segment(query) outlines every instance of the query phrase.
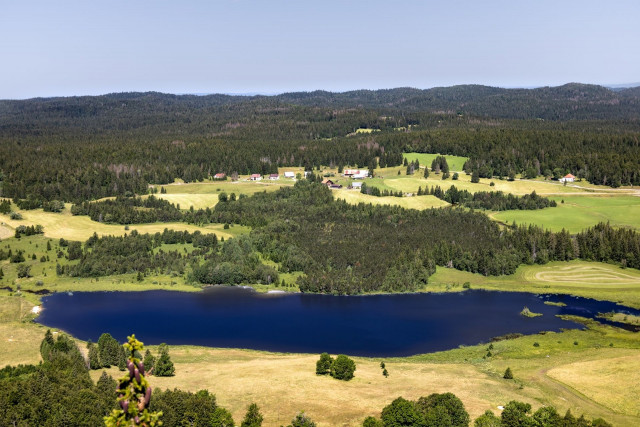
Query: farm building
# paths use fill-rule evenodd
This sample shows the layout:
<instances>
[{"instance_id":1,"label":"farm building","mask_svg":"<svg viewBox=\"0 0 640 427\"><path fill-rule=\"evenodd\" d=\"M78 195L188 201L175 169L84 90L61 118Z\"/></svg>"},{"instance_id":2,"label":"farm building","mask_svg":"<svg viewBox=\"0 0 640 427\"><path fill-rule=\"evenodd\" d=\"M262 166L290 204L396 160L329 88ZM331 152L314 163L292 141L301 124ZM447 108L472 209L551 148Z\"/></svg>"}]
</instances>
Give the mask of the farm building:
<instances>
[{"instance_id":1,"label":"farm building","mask_svg":"<svg viewBox=\"0 0 640 427\"><path fill-rule=\"evenodd\" d=\"M277 180L279 179L279 175L277 174L270 174L269 177L270 180Z\"/></svg>"},{"instance_id":2,"label":"farm building","mask_svg":"<svg viewBox=\"0 0 640 427\"><path fill-rule=\"evenodd\" d=\"M295 178L295 173L291 171L286 171L288 172L284 172L284 177L287 178Z\"/></svg>"},{"instance_id":3,"label":"farm building","mask_svg":"<svg viewBox=\"0 0 640 427\"><path fill-rule=\"evenodd\" d=\"M328 179L324 179L322 182L322 184L327 185L329 187L333 186L334 185L335 185L333 181Z\"/></svg>"},{"instance_id":4,"label":"farm building","mask_svg":"<svg viewBox=\"0 0 640 427\"><path fill-rule=\"evenodd\" d=\"M222 180L226 178L226 174L224 173L217 173L214 175L214 179L218 180Z\"/></svg>"},{"instance_id":5,"label":"farm building","mask_svg":"<svg viewBox=\"0 0 640 427\"><path fill-rule=\"evenodd\" d=\"M262 176L259 174L253 174L250 176L250 180L253 181L258 181L262 180Z\"/></svg>"},{"instance_id":6,"label":"farm building","mask_svg":"<svg viewBox=\"0 0 640 427\"><path fill-rule=\"evenodd\" d=\"M362 182L353 182L352 184L351 182L351 187L354 189L361 189L363 184Z\"/></svg>"},{"instance_id":7,"label":"farm building","mask_svg":"<svg viewBox=\"0 0 640 427\"><path fill-rule=\"evenodd\" d=\"M558 180L561 182L574 182L575 178L576 178L575 176L571 174L568 174Z\"/></svg>"},{"instance_id":8,"label":"farm building","mask_svg":"<svg viewBox=\"0 0 640 427\"><path fill-rule=\"evenodd\" d=\"M367 170L351 169L345 169L342 174L346 177L351 177L357 179L362 179L368 177L369 173L369 171Z\"/></svg>"}]
</instances>

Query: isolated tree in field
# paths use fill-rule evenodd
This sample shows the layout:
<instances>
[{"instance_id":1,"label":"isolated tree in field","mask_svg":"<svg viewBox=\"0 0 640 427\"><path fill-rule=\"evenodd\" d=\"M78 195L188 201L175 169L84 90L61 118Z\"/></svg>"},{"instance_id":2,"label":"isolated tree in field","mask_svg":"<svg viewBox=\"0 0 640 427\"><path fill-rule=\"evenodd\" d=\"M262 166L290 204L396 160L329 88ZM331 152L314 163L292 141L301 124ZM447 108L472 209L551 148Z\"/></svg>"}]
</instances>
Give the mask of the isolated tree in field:
<instances>
[{"instance_id":1,"label":"isolated tree in field","mask_svg":"<svg viewBox=\"0 0 640 427\"><path fill-rule=\"evenodd\" d=\"M504 379L513 379L513 375L511 370L509 366L505 371L504 375L503 376Z\"/></svg>"},{"instance_id":2,"label":"isolated tree in field","mask_svg":"<svg viewBox=\"0 0 640 427\"><path fill-rule=\"evenodd\" d=\"M17 277L20 278L26 278L31 277L30 273L30 269L31 267L25 264L20 264L22 265L18 265L16 270L17 272Z\"/></svg>"},{"instance_id":3,"label":"isolated tree in field","mask_svg":"<svg viewBox=\"0 0 640 427\"><path fill-rule=\"evenodd\" d=\"M248 408L245 417L241 423L241 427L258 427L262 426L263 418L262 414L260 413L259 408L256 403L252 403Z\"/></svg>"},{"instance_id":4,"label":"isolated tree in field","mask_svg":"<svg viewBox=\"0 0 640 427\"><path fill-rule=\"evenodd\" d=\"M386 378L388 378L389 374L386 368L384 368L382 372L383 376Z\"/></svg>"},{"instance_id":5,"label":"isolated tree in field","mask_svg":"<svg viewBox=\"0 0 640 427\"><path fill-rule=\"evenodd\" d=\"M174 364L170 359L167 345L164 343L159 345L159 351L160 355L156 361L154 371L154 375L159 376L173 376L175 372Z\"/></svg>"},{"instance_id":6,"label":"isolated tree in field","mask_svg":"<svg viewBox=\"0 0 640 427\"><path fill-rule=\"evenodd\" d=\"M300 413L296 415L296 416L288 427L316 427L316 424L303 412Z\"/></svg>"},{"instance_id":7,"label":"isolated tree in field","mask_svg":"<svg viewBox=\"0 0 640 427\"><path fill-rule=\"evenodd\" d=\"M326 375L330 373L331 366L334 360L328 353L322 353L319 359L316 364L316 375Z\"/></svg>"},{"instance_id":8,"label":"isolated tree in field","mask_svg":"<svg viewBox=\"0 0 640 427\"><path fill-rule=\"evenodd\" d=\"M331 365L330 373L332 377L338 379L347 381L353 378L356 367L355 362L351 359L345 355L338 355Z\"/></svg>"},{"instance_id":9,"label":"isolated tree in field","mask_svg":"<svg viewBox=\"0 0 640 427\"><path fill-rule=\"evenodd\" d=\"M428 167L425 167L424 176L424 178L428 178L430 174L429 169Z\"/></svg>"},{"instance_id":10,"label":"isolated tree in field","mask_svg":"<svg viewBox=\"0 0 640 427\"><path fill-rule=\"evenodd\" d=\"M0 278L1 280L4 276L4 273L2 268L0 268Z\"/></svg>"},{"instance_id":11,"label":"isolated tree in field","mask_svg":"<svg viewBox=\"0 0 640 427\"><path fill-rule=\"evenodd\" d=\"M137 356L143 348L143 343L135 339L135 335L128 337L128 341L124 346L127 352L127 374L118 380L117 395L118 409L113 409L110 415L104 417L105 427L134 426L146 426L150 427L162 425L160 418L163 412L151 412L148 410L150 402L152 389L144 375L145 371L143 362Z\"/></svg>"},{"instance_id":12,"label":"isolated tree in field","mask_svg":"<svg viewBox=\"0 0 640 427\"><path fill-rule=\"evenodd\" d=\"M479 183L479 174L478 170L474 170L472 173L471 178L471 182L474 183Z\"/></svg>"}]
</instances>

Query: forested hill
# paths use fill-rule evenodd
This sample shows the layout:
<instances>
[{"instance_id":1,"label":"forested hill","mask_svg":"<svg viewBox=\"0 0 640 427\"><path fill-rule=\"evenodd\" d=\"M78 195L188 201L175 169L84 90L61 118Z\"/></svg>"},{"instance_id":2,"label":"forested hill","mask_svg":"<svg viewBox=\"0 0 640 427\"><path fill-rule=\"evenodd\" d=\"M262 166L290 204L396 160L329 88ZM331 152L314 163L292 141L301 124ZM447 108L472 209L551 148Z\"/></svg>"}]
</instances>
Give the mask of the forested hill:
<instances>
[{"instance_id":1,"label":"forested hill","mask_svg":"<svg viewBox=\"0 0 640 427\"><path fill-rule=\"evenodd\" d=\"M280 95L280 99L296 104L320 106L348 107L356 107L412 111L457 113L498 118L558 120L611 119L640 119L640 92L634 88L616 92L601 86L572 83L557 87L545 87L533 89L507 89L477 85L463 85L422 90L409 88L402 88L372 91L365 90L337 93L319 91L308 93L292 93Z\"/></svg>"},{"instance_id":2,"label":"forested hill","mask_svg":"<svg viewBox=\"0 0 640 427\"><path fill-rule=\"evenodd\" d=\"M186 114L198 109L218 110L222 107L236 111L275 107L300 106L341 109L348 108L374 109L383 112L398 112L457 113L474 116L519 119L572 120L640 120L640 89L636 87L615 91L601 86L571 83L561 86L530 89L508 89L477 85L464 85L426 89L402 88L378 90L360 90L338 93L323 91L295 92L272 96L236 96L217 94L204 96L163 94L155 92L139 93L123 93L94 96L55 98L37 98L20 101L0 101L0 115L5 123L21 122L28 119L49 122L62 118L130 118L132 107L137 114L146 113Z\"/></svg>"},{"instance_id":3,"label":"forested hill","mask_svg":"<svg viewBox=\"0 0 640 427\"><path fill-rule=\"evenodd\" d=\"M413 151L470 157L464 169L481 177L550 176L571 173L594 184L614 186L640 185L640 89L614 91L598 86L569 84L561 87L533 89L503 89L480 86L460 86L422 90L404 88L374 91L290 93L276 96L174 95L151 92L63 98L41 98L19 101L0 101L0 197L31 200L28 206L41 206L43 201L59 200L77 203L111 196L146 193L149 184L167 184L179 178L187 182L202 181L221 171L228 175L277 172L279 167L302 167L308 170L326 166L354 166L371 169L402 165L402 153ZM358 129L377 130L371 133L357 133Z\"/></svg>"}]
</instances>

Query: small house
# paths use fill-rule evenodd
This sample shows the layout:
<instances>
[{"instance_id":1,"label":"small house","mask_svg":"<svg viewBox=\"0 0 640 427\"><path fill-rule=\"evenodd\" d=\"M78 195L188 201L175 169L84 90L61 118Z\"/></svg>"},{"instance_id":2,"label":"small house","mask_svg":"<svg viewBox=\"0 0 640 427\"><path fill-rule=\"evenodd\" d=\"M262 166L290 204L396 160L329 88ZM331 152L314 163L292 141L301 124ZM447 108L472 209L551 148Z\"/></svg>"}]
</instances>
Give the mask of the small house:
<instances>
[{"instance_id":1,"label":"small house","mask_svg":"<svg viewBox=\"0 0 640 427\"><path fill-rule=\"evenodd\" d=\"M291 171L286 171L288 172L284 172L284 177L287 178L295 178L295 173Z\"/></svg>"},{"instance_id":2,"label":"small house","mask_svg":"<svg viewBox=\"0 0 640 427\"><path fill-rule=\"evenodd\" d=\"M368 177L369 175L368 170L361 170L356 174L354 174L350 177L353 179L364 179Z\"/></svg>"},{"instance_id":3,"label":"small house","mask_svg":"<svg viewBox=\"0 0 640 427\"><path fill-rule=\"evenodd\" d=\"M258 181L262 180L262 176L259 174L253 174L250 176L250 180L253 181Z\"/></svg>"},{"instance_id":4,"label":"small house","mask_svg":"<svg viewBox=\"0 0 640 427\"><path fill-rule=\"evenodd\" d=\"M270 180L277 180L279 179L279 175L277 174L270 174L269 177Z\"/></svg>"},{"instance_id":5,"label":"small house","mask_svg":"<svg viewBox=\"0 0 640 427\"><path fill-rule=\"evenodd\" d=\"M322 184L326 185L326 186L330 187L334 185L335 185L333 181L328 179L324 179L322 182Z\"/></svg>"},{"instance_id":6,"label":"small house","mask_svg":"<svg viewBox=\"0 0 640 427\"><path fill-rule=\"evenodd\" d=\"M217 173L214 175L214 179L217 180L222 180L226 178L226 174L224 173Z\"/></svg>"},{"instance_id":7,"label":"small house","mask_svg":"<svg viewBox=\"0 0 640 427\"><path fill-rule=\"evenodd\" d=\"M345 169L342 174L346 177L351 177L357 179L362 179L368 177L369 173L369 171L367 170L351 169Z\"/></svg>"},{"instance_id":8,"label":"small house","mask_svg":"<svg viewBox=\"0 0 640 427\"><path fill-rule=\"evenodd\" d=\"M363 184L362 182L353 182L352 184L351 182L351 187L354 189L361 189Z\"/></svg>"},{"instance_id":9,"label":"small house","mask_svg":"<svg viewBox=\"0 0 640 427\"><path fill-rule=\"evenodd\" d=\"M558 180L561 182L574 182L576 177L575 176L571 174L568 174Z\"/></svg>"}]
</instances>

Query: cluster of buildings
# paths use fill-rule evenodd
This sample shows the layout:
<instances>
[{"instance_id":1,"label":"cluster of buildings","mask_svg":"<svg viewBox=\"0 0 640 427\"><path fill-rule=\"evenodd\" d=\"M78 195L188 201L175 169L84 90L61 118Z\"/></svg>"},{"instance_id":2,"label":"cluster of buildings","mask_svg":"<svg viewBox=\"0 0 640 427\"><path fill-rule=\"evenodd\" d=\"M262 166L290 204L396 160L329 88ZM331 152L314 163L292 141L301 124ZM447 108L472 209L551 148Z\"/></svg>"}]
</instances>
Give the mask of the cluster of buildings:
<instances>
[{"instance_id":1,"label":"cluster of buildings","mask_svg":"<svg viewBox=\"0 0 640 427\"><path fill-rule=\"evenodd\" d=\"M263 176L264 175L258 174L251 174L248 180L255 181L259 181L263 180ZM226 173L216 173L213 178L215 180L222 180L226 179ZM270 180L278 180L281 176L278 174L270 174L264 176ZM284 178L288 178L293 179L295 178L295 172L284 172Z\"/></svg>"}]
</instances>

